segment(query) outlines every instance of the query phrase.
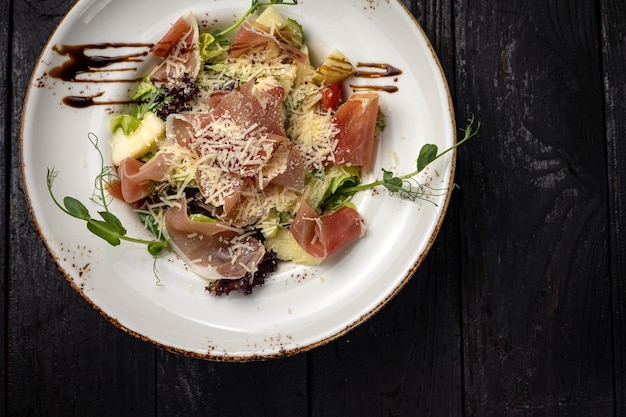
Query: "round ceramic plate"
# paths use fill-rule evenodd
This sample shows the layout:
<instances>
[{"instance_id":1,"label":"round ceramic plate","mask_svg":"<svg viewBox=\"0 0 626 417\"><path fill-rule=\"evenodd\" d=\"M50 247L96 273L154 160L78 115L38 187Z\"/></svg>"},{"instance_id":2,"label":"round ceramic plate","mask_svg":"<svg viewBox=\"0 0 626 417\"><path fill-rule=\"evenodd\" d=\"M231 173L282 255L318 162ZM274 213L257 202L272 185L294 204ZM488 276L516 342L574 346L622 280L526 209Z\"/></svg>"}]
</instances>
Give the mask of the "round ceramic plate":
<instances>
[{"instance_id":1,"label":"round ceramic plate","mask_svg":"<svg viewBox=\"0 0 626 417\"><path fill-rule=\"evenodd\" d=\"M46 175L49 167L59 171L54 187L56 197L72 196L86 203L93 215L100 208L90 200L100 168L99 156L88 138L97 136L104 158L108 159L109 117L117 108L115 102L126 100L134 84L125 81L144 75L148 64L142 57L123 70L113 65L79 76L80 82L55 78L52 69L69 63L74 54L62 55L64 47L86 48L87 55L127 56L141 50L128 44L149 44L158 41L176 19L191 9L204 25L224 25L232 23L250 6L250 0L80 0L62 21L39 58L27 95L22 124L22 158L24 183L33 218L50 254L73 287L92 305L117 326L156 345L180 353L217 360L239 361L290 355L319 346L347 332L377 312L410 279L431 246L445 214L453 177L455 152L451 152L433 163L417 178L432 187L432 195L416 202L405 201L381 189L356 194L354 201L367 227L367 235L317 267L284 264L250 295L213 296L205 291L206 281L188 271L175 254L159 258L155 265L144 247L127 243L114 247L90 233L83 222L66 215L55 206L47 190ZM457 140L449 90L433 49L413 17L399 1L358 0L301 0L297 6L280 6L280 11L302 23L314 65L334 48L341 49L353 64L386 63L402 71L391 77L350 79L350 85L367 85L380 91L381 107L386 116L386 128L380 140L375 168L370 179L379 178L383 168L401 175L412 171L421 146L430 142L444 150ZM130 208L115 201L110 210L120 217L130 236L150 238ZM87 106L81 109L67 104L67 97L81 97Z\"/></svg>"}]
</instances>

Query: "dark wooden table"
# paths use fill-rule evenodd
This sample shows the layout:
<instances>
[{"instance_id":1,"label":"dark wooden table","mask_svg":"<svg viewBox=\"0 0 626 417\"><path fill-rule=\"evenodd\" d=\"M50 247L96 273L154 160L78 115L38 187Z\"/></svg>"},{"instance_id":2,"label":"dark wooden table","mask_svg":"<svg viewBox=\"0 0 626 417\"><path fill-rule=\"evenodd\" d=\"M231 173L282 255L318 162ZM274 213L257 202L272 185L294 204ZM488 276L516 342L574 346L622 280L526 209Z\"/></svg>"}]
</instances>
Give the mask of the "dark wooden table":
<instances>
[{"instance_id":1,"label":"dark wooden table","mask_svg":"<svg viewBox=\"0 0 626 417\"><path fill-rule=\"evenodd\" d=\"M442 229L428 257L407 286L377 315L345 336L315 350L284 359L238 364L209 362L169 353L132 337L105 320L74 291L54 266L32 225L22 192L19 150L20 115L30 73L46 40L74 1L68 0L0 0L1 99L0 150L0 232L1 236L0 343L0 416L342 416L626 416L626 105L626 1L617 0L404 0L432 41L448 78L460 125L471 111L482 120L481 139L459 150L455 191Z\"/></svg>"}]
</instances>

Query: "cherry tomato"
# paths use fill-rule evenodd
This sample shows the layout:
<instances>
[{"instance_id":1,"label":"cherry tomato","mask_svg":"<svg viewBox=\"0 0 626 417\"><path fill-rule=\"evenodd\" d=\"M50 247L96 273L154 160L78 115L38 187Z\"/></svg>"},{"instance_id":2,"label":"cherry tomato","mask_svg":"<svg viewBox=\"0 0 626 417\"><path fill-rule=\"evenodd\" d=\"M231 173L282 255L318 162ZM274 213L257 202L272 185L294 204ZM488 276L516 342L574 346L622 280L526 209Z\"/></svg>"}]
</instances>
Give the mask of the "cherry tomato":
<instances>
[{"instance_id":1,"label":"cherry tomato","mask_svg":"<svg viewBox=\"0 0 626 417\"><path fill-rule=\"evenodd\" d=\"M343 94L341 82L338 82L333 84L326 86L322 89L322 98L321 102L324 110L330 110L328 109L336 110L342 102L342 98Z\"/></svg>"}]
</instances>

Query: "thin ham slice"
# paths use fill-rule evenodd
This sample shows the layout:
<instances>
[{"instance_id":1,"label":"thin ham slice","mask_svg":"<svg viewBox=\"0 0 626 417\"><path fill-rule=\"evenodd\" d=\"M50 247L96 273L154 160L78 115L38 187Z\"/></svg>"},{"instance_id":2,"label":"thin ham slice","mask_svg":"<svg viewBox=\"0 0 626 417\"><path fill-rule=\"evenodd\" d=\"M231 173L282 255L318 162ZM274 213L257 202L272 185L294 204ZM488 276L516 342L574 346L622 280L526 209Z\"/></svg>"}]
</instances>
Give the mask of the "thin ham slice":
<instances>
[{"instance_id":1,"label":"thin ham slice","mask_svg":"<svg viewBox=\"0 0 626 417\"><path fill-rule=\"evenodd\" d=\"M299 192L303 191L305 184L305 169L306 169L304 161L298 149L290 145L291 149L284 163L284 169L270 180L269 184Z\"/></svg>"},{"instance_id":2,"label":"thin ham slice","mask_svg":"<svg viewBox=\"0 0 626 417\"><path fill-rule=\"evenodd\" d=\"M334 154L335 160L334 164L340 166L361 166L365 176L371 172L376 154L376 127L379 104L379 96L375 93L358 93L353 95L337 109L334 120L340 132L336 135L337 144Z\"/></svg>"},{"instance_id":3,"label":"thin ham slice","mask_svg":"<svg viewBox=\"0 0 626 417\"><path fill-rule=\"evenodd\" d=\"M304 199L290 227L290 231L300 246L308 253L320 259L324 259L332 255L353 241L363 237L366 229L358 212L351 207L343 206L334 211L319 215Z\"/></svg>"},{"instance_id":4,"label":"thin ham slice","mask_svg":"<svg viewBox=\"0 0 626 417\"><path fill-rule=\"evenodd\" d=\"M219 172L217 175L211 173L211 168L199 169L196 173L196 179L200 192L205 199L205 203L217 207L222 206L221 218L229 219L229 215L238 205L244 192L248 189L251 182L250 180L241 178L231 174Z\"/></svg>"},{"instance_id":5,"label":"thin ham slice","mask_svg":"<svg viewBox=\"0 0 626 417\"><path fill-rule=\"evenodd\" d=\"M174 83L183 80L186 76L191 83L196 79L200 69L201 61L198 44L199 30L197 21L195 15L191 11L177 20L163 38L152 47L151 53L156 56L164 59L162 63L153 70L149 77L153 82L170 83Z\"/></svg>"},{"instance_id":6,"label":"thin ham slice","mask_svg":"<svg viewBox=\"0 0 626 417\"><path fill-rule=\"evenodd\" d=\"M229 49L229 58L236 58L255 50L267 48L273 48L277 53L281 51L286 52L297 62L306 63L308 59L307 54L281 40L269 33L270 28L255 22L246 21L240 28Z\"/></svg>"},{"instance_id":7,"label":"thin ham slice","mask_svg":"<svg viewBox=\"0 0 626 417\"><path fill-rule=\"evenodd\" d=\"M285 118L282 106L285 92L282 86L278 85L269 89L256 89L255 86L256 79L252 79L231 92L222 96L212 112L213 117L218 118L227 116L237 124L241 126L248 126L256 124L265 128L267 133L276 135L285 136L285 130L284 126Z\"/></svg>"},{"instance_id":8,"label":"thin ham slice","mask_svg":"<svg viewBox=\"0 0 626 417\"><path fill-rule=\"evenodd\" d=\"M190 220L187 211L187 200L183 198L178 201L179 207L170 208L165 216L165 228L172 248L181 257L191 270L203 277L210 279L239 279L245 277L249 272L252 276L265 255L265 247L256 239L247 235L225 223L219 222L213 223Z\"/></svg>"},{"instance_id":9,"label":"thin ham slice","mask_svg":"<svg viewBox=\"0 0 626 417\"><path fill-rule=\"evenodd\" d=\"M213 91L209 96L206 101L207 106L211 109L215 108L221 101L224 96L230 93L229 91L217 90L218 91Z\"/></svg>"},{"instance_id":10,"label":"thin ham slice","mask_svg":"<svg viewBox=\"0 0 626 417\"><path fill-rule=\"evenodd\" d=\"M128 203L134 203L148 196L152 188L152 181L161 181L169 171L171 166L167 154L162 154L145 163L133 158L127 158L123 160L118 168L118 174L120 178L121 195L124 201Z\"/></svg>"},{"instance_id":11,"label":"thin ham slice","mask_svg":"<svg viewBox=\"0 0 626 417\"><path fill-rule=\"evenodd\" d=\"M242 226L247 219L241 219L234 214L243 191L251 186L257 191L263 191L269 184L301 192L304 186L305 166L300 154L285 135L282 101L284 96L284 89L280 86L264 89L255 89L255 80L251 80L233 91L215 97L213 110L207 113L197 114L171 114L166 121L166 135L171 140L175 140L179 145L193 150L203 162L198 167L196 178L198 186L207 203L217 207L223 206L223 218Z\"/></svg>"},{"instance_id":12,"label":"thin ham slice","mask_svg":"<svg viewBox=\"0 0 626 417\"><path fill-rule=\"evenodd\" d=\"M192 142L201 138L206 134L203 130L213 121L227 118L234 124L244 128L254 125L264 129L264 133L285 137L285 118L282 106L284 95L284 90L280 85L267 90L258 90L254 88L256 80L252 79L231 92L222 92L212 95L211 103L213 110L208 113L180 114L171 114L166 121L166 136L174 137L181 146L189 147Z\"/></svg>"},{"instance_id":13,"label":"thin ham slice","mask_svg":"<svg viewBox=\"0 0 626 417\"><path fill-rule=\"evenodd\" d=\"M186 113L182 114L174 113L169 115L166 120L166 137L175 141L181 147L190 149L199 136L209 123L211 119L210 114L202 113Z\"/></svg>"}]
</instances>

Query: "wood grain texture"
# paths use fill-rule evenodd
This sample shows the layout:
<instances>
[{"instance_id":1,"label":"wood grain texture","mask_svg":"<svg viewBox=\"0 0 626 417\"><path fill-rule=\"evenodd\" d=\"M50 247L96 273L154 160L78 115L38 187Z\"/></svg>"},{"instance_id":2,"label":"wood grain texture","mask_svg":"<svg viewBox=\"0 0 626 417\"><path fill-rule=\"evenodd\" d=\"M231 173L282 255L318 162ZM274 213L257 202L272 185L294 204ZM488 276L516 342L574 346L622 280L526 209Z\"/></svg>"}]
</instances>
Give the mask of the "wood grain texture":
<instances>
[{"instance_id":1,"label":"wood grain texture","mask_svg":"<svg viewBox=\"0 0 626 417\"><path fill-rule=\"evenodd\" d=\"M463 295L465 407L467 415L613 415L613 400L610 278L609 273L606 168L604 145L602 76L598 41L598 11L596 3L581 0L482 2L457 0L457 109L472 109L484 123L479 146L469 146L460 152L459 177L466 179L460 190L463 219Z\"/></svg>"},{"instance_id":2,"label":"wood grain texture","mask_svg":"<svg viewBox=\"0 0 626 417\"><path fill-rule=\"evenodd\" d=\"M6 238L9 234L9 210L8 203L10 193L7 186L9 182L10 172L9 164L10 146L11 94L10 86L11 46L10 40L11 26L11 0L0 0L0 48L0 55L2 59L0 66L0 117L2 121L0 125L0 182L1 186L0 197L0 234L4 237L0 249L0 333L6 341L6 297L8 289L9 265L9 251ZM6 343L1 343L0 348L0 383L2 387L0 394L0 413L6 414L6 389L7 385L6 372Z\"/></svg>"},{"instance_id":3,"label":"wood grain texture","mask_svg":"<svg viewBox=\"0 0 626 417\"><path fill-rule=\"evenodd\" d=\"M452 1L410 0L402 0L403 3L419 23L432 45L439 61L441 65L454 98L455 84L455 70L454 47L455 43L454 32L454 27L453 6Z\"/></svg>"},{"instance_id":4,"label":"wood grain texture","mask_svg":"<svg viewBox=\"0 0 626 417\"><path fill-rule=\"evenodd\" d=\"M307 354L276 360L247 363L217 363L184 357L161 351L158 356L157 375L157 414L165 416L187 416L204 415L229 417L248 416L246 417L277 416L308 417L307 370Z\"/></svg>"},{"instance_id":5,"label":"wood grain texture","mask_svg":"<svg viewBox=\"0 0 626 417\"><path fill-rule=\"evenodd\" d=\"M607 156L608 160L607 172L609 192L610 250L613 310L613 325L615 361L615 396L616 416L626 416L626 237L624 233L626 226L626 179L624 167L626 166L626 145L623 140L626 133L626 108L624 101L626 94L626 6L623 1L608 1L601 1L603 66L604 70Z\"/></svg>"},{"instance_id":6,"label":"wood grain texture","mask_svg":"<svg viewBox=\"0 0 626 417\"><path fill-rule=\"evenodd\" d=\"M14 2L12 13L13 24L12 55L13 94L11 121L9 200L10 208L9 238L5 242L9 252L7 308L7 395L10 400L7 404L7 415L91 415L105 411L110 415L132 415L135 411L154 415L154 348L139 341L117 329L105 320L74 292L54 266L31 223L24 198L20 177L19 142L19 129L23 99L31 72L45 43L61 18L74 2L62 1Z\"/></svg>"}]
</instances>

